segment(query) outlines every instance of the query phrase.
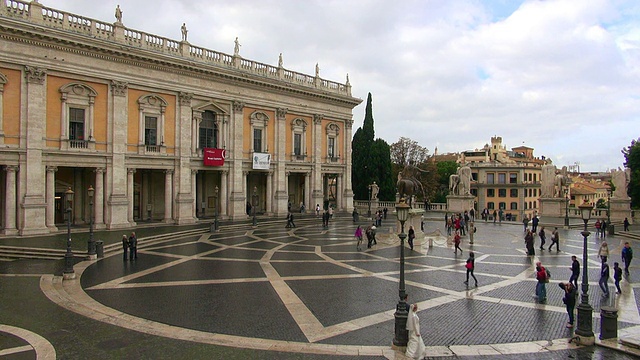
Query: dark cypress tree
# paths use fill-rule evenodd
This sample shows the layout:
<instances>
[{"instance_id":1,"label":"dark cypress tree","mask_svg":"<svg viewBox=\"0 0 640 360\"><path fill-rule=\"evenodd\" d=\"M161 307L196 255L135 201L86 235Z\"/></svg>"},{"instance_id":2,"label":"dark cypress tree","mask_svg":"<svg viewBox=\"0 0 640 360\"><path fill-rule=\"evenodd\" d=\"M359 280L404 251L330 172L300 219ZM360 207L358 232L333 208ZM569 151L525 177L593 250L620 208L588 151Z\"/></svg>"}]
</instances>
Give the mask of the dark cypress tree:
<instances>
[{"instance_id":1,"label":"dark cypress tree","mask_svg":"<svg viewBox=\"0 0 640 360\"><path fill-rule=\"evenodd\" d=\"M375 170L372 166L371 151L375 134L374 132L372 108L372 97L370 93L368 95L363 126L355 132L352 142L352 186L355 198L363 200L368 199L368 185L375 181L373 177Z\"/></svg>"},{"instance_id":2,"label":"dark cypress tree","mask_svg":"<svg viewBox=\"0 0 640 360\"><path fill-rule=\"evenodd\" d=\"M385 201L395 201L396 185L393 176L393 170L392 166L390 145L384 140L378 137L373 144L371 152L372 162L374 165L375 172L374 179L379 186L379 190L378 199Z\"/></svg>"}]
</instances>

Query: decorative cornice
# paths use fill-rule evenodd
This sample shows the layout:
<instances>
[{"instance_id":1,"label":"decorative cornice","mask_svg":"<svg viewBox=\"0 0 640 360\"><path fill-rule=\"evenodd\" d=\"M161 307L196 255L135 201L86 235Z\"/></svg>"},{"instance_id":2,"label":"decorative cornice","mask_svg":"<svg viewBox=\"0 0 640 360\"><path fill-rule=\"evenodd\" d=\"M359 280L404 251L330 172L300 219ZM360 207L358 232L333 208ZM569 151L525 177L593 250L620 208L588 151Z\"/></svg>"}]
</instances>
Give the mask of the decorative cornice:
<instances>
[{"instance_id":1,"label":"decorative cornice","mask_svg":"<svg viewBox=\"0 0 640 360\"><path fill-rule=\"evenodd\" d=\"M128 82L124 81L111 80L111 86L112 92L114 96L122 96L122 97L127 95L128 86Z\"/></svg>"},{"instance_id":2,"label":"decorative cornice","mask_svg":"<svg viewBox=\"0 0 640 360\"><path fill-rule=\"evenodd\" d=\"M186 106L190 107L191 106L191 102L193 97L193 93L185 92L179 92L179 101L181 106Z\"/></svg>"},{"instance_id":3,"label":"decorative cornice","mask_svg":"<svg viewBox=\"0 0 640 360\"><path fill-rule=\"evenodd\" d=\"M26 67L25 65L25 76L28 83L40 84L40 85L44 84L44 83L46 76L46 69L38 67L32 67L27 65Z\"/></svg>"}]
</instances>

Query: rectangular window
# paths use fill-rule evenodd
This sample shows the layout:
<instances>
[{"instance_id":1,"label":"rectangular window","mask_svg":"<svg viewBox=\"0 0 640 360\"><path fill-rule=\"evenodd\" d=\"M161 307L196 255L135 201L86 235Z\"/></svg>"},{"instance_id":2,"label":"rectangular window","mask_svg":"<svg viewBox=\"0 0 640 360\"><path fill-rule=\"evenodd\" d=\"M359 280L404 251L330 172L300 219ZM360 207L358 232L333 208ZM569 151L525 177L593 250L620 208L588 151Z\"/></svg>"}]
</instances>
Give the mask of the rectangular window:
<instances>
[{"instance_id":1,"label":"rectangular window","mask_svg":"<svg viewBox=\"0 0 640 360\"><path fill-rule=\"evenodd\" d=\"M509 182L511 184L516 184L517 182L517 173L510 173L510 177Z\"/></svg>"},{"instance_id":2,"label":"rectangular window","mask_svg":"<svg viewBox=\"0 0 640 360\"><path fill-rule=\"evenodd\" d=\"M199 133L199 140L200 148L217 148L217 126L215 123L215 114L211 111L205 111L203 114L203 119L200 124Z\"/></svg>"},{"instance_id":3,"label":"rectangular window","mask_svg":"<svg viewBox=\"0 0 640 360\"><path fill-rule=\"evenodd\" d=\"M494 173L487 173L487 184L493 184L495 183L494 179L495 175Z\"/></svg>"},{"instance_id":4,"label":"rectangular window","mask_svg":"<svg viewBox=\"0 0 640 360\"><path fill-rule=\"evenodd\" d=\"M328 155L330 158L334 158L335 156L335 138L331 137L329 137L328 140Z\"/></svg>"},{"instance_id":5,"label":"rectangular window","mask_svg":"<svg viewBox=\"0 0 640 360\"><path fill-rule=\"evenodd\" d=\"M495 189L487 189L487 197L494 197L495 195Z\"/></svg>"},{"instance_id":6,"label":"rectangular window","mask_svg":"<svg viewBox=\"0 0 640 360\"><path fill-rule=\"evenodd\" d=\"M85 109L77 108L69 108L69 140L84 140L84 131L85 113Z\"/></svg>"},{"instance_id":7,"label":"rectangular window","mask_svg":"<svg viewBox=\"0 0 640 360\"><path fill-rule=\"evenodd\" d=\"M511 206L510 209L513 210L517 210L517 202L511 202Z\"/></svg>"},{"instance_id":8,"label":"rectangular window","mask_svg":"<svg viewBox=\"0 0 640 360\"><path fill-rule=\"evenodd\" d=\"M495 207L493 202L489 202L487 203L487 207L489 210L493 210Z\"/></svg>"},{"instance_id":9,"label":"rectangular window","mask_svg":"<svg viewBox=\"0 0 640 360\"><path fill-rule=\"evenodd\" d=\"M510 189L510 197L512 197L517 198L518 196L518 189Z\"/></svg>"},{"instance_id":10,"label":"rectangular window","mask_svg":"<svg viewBox=\"0 0 640 360\"><path fill-rule=\"evenodd\" d=\"M157 145L157 117L146 116L145 119L145 145Z\"/></svg>"},{"instance_id":11,"label":"rectangular window","mask_svg":"<svg viewBox=\"0 0 640 360\"><path fill-rule=\"evenodd\" d=\"M253 151L256 152L262 152L262 129L254 128L253 133L254 138L253 141Z\"/></svg>"},{"instance_id":12,"label":"rectangular window","mask_svg":"<svg viewBox=\"0 0 640 360\"><path fill-rule=\"evenodd\" d=\"M498 176L498 183L501 184L505 184L506 182L506 174L504 173L499 173Z\"/></svg>"},{"instance_id":13,"label":"rectangular window","mask_svg":"<svg viewBox=\"0 0 640 360\"><path fill-rule=\"evenodd\" d=\"M302 134L300 134L296 133L295 135L294 133L294 155L298 155L296 156L302 155Z\"/></svg>"},{"instance_id":14,"label":"rectangular window","mask_svg":"<svg viewBox=\"0 0 640 360\"><path fill-rule=\"evenodd\" d=\"M478 179L478 173L474 172L472 172L471 177L471 178L473 181L477 181Z\"/></svg>"},{"instance_id":15,"label":"rectangular window","mask_svg":"<svg viewBox=\"0 0 640 360\"><path fill-rule=\"evenodd\" d=\"M476 196L477 196L478 192L477 189L470 189L470 191L471 195Z\"/></svg>"},{"instance_id":16,"label":"rectangular window","mask_svg":"<svg viewBox=\"0 0 640 360\"><path fill-rule=\"evenodd\" d=\"M506 203L502 202L500 202L499 205L499 209L505 210L506 208Z\"/></svg>"},{"instance_id":17,"label":"rectangular window","mask_svg":"<svg viewBox=\"0 0 640 360\"><path fill-rule=\"evenodd\" d=\"M499 189L498 192L498 196L501 197L506 197L506 193L507 193L506 189Z\"/></svg>"}]
</instances>

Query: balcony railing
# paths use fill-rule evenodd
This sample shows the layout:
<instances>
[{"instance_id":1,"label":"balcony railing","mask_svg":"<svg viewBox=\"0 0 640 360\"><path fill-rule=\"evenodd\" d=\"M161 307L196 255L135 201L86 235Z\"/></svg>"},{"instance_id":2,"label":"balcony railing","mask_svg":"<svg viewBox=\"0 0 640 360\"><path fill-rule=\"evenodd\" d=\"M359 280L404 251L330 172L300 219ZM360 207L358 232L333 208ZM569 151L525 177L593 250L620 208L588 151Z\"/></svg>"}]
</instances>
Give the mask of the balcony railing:
<instances>
[{"instance_id":1,"label":"balcony railing","mask_svg":"<svg viewBox=\"0 0 640 360\"><path fill-rule=\"evenodd\" d=\"M128 28L117 22L113 24L69 13L59 10L42 6L41 3L16 0L5 0L0 5L0 16L20 20L25 22L71 32L77 35L84 35L89 39L103 40L113 43L181 58L193 62L220 67L233 68L237 71L301 86L316 90L320 90L335 94L351 96L351 86L348 82L344 84L323 79L317 76L308 75L288 70L280 66L274 66L211 50L194 46L185 41L178 41Z\"/></svg>"},{"instance_id":2,"label":"balcony railing","mask_svg":"<svg viewBox=\"0 0 640 360\"><path fill-rule=\"evenodd\" d=\"M88 147L88 141L82 140L69 140L69 147L72 149L87 149Z\"/></svg>"}]
</instances>

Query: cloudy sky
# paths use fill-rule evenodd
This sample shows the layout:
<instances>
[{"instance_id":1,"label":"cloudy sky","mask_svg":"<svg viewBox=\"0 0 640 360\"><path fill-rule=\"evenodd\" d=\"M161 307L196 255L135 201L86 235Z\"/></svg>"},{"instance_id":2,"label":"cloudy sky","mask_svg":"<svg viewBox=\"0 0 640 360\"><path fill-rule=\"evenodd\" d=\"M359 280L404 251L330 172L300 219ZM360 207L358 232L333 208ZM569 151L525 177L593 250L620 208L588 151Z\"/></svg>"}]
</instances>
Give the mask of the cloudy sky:
<instances>
[{"instance_id":1,"label":"cloudy sky","mask_svg":"<svg viewBox=\"0 0 640 360\"><path fill-rule=\"evenodd\" d=\"M534 155L550 157L557 166L580 164L580 171L603 171L623 165L621 150L640 137L640 0L325 0L101 0L42 0L43 5L104 21L113 22L115 5L120 4L125 26L142 31L179 40L181 23L187 23L190 44L232 54L236 35L241 43L240 56L276 66L279 53L283 53L284 68L313 75L318 62L322 78L344 83L348 72L354 96L366 100L367 94L372 93L376 136L393 143L403 136L413 139L432 153L437 146L439 153L478 149L497 134L508 148L524 145L535 149ZM354 109L354 131L363 124L365 102Z\"/></svg>"}]
</instances>

